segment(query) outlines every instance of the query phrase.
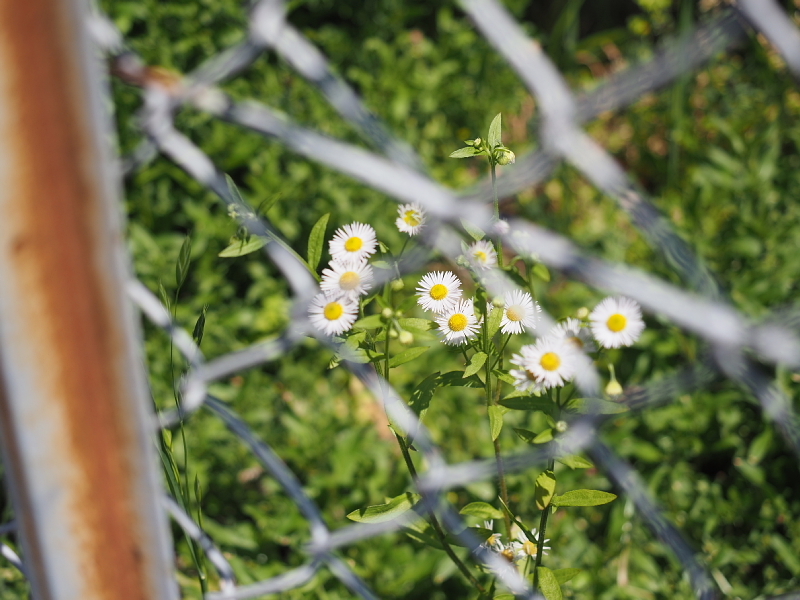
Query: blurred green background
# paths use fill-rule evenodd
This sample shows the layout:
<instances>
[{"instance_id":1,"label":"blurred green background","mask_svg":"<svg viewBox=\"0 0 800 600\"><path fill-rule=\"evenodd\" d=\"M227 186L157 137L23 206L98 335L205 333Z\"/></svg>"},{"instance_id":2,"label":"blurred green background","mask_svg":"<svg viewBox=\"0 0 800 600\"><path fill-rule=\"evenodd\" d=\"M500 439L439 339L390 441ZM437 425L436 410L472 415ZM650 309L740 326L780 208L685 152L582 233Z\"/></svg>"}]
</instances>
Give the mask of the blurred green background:
<instances>
[{"instance_id":1,"label":"blurred green background","mask_svg":"<svg viewBox=\"0 0 800 600\"><path fill-rule=\"evenodd\" d=\"M799 179L800 97L782 61L763 39L752 35L740 47L618 113L605 113L586 128L652 194L653 200L720 279L738 309L755 318L794 301L800 269ZM752 599L800 588L800 488L796 462L750 395L725 382L681 397L668 407L616 418L603 430L603 439L634 464L672 522L681 528L727 598ZM484 134L493 115L503 113L505 143L519 155L537 147L536 104L507 64L489 47L454 3L413 0L374 0L362 3L327 0L291 1L289 16L398 137L412 144L434 177L452 188L465 188L486 174L485 162L445 158L466 139ZM125 182L129 243L137 274L150 289L169 297L178 320L189 331L207 306L202 348L208 358L218 356L280 333L289 321L290 295L277 270L260 252L236 259L218 257L238 228L218 199L166 159L158 158ZM335 529L349 524L345 514L409 490L410 481L380 406L343 368L328 369L332 353L310 339L276 362L211 386L285 459ZM189 484L192 509L232 563L242 584L273 576L303 563L308 524L279 487L215 417L201 411L173 436L172 450L178 475ZM396 205L386 197L264 139L186 108L177 115L177 126L203 148L303 256L311 226L325 213L332 213L328 231L357 219L374 225L381 241L397 251L403 238L395 228ZM542 44L576 90L591 89L602 78L648 59L662 41L717 13L719 1L508 0L505 5ZM552 568L579 567L583 572L563 587L566 598L649 599L693 597L681 566L642 524L629 502L623 497L604 507L557 510L547 531L553 549L544 564ZM106 0L102 4L133 48L149 63L185 73L246 36L248 8L236 0ZM675 283L680 282L618 207L571 167L563 166L544 184L503 201L503 214L523 216L568 236L587 251L613 261L623 261ZM443 553L396 533L345 547L341 555L382 598L470 598L476 595ZM360 144L360 139L314 89L272 53L223 86L235 98L254 98L316 130ZM450 462L493 455L484 404L476 389L446 388L437 392L425 421ZM696 359L698 340L652 315L637 346L609 353L623 386L656 380ZM145 325L147 355L157 405L173 404L173 388L185 367L163 334ZM604 294L553 273L552 281L537 283L541 303L558 319L597 302ZM112 84L121 151L130 152L142 138L135 117L142 93L114 80ZM409 363L392 373L398 390L406 394L431 371L458 369L461 358L438 345L421 361ZM536 469L509 477L511 501L529 527L539 521L532 495ZM308 584L281 597L350 598L352 594L324 570ZM186 598L200 597L200 586L189 546L176 528L181 585ZM613 490L603 474L559 468L559 491L585 486ZM448 494L457 506L495 496L490 482L479 482ZM191 238L191 262L186 283L176 291L175 265L185 237ZM2 567L2 598L18 597L19 578L11 568ZM794 398L800 375L778 371L777 382ZM500 437L505 452L525 447L509 426ZM536 427L536 418L518 414L508 420ZM404 278L409 295L420 274ZM209 587L218 589L212 568Z\"/></svg>"}]
</instances>

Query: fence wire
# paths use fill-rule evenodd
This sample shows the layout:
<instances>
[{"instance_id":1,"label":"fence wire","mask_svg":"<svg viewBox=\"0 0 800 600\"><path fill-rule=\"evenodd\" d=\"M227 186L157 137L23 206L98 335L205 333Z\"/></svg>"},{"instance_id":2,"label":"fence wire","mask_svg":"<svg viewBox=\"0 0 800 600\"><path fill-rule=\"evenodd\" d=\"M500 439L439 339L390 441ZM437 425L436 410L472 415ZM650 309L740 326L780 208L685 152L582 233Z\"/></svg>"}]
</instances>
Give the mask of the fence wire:
<instances>
[{"instance_id":1,"label":"fence wire","mask_svg":"<svg viewBox=\"0 0 800 600\"><path fill-rule=\"evenodd\" d=\"M247 40L217 55L186 76L168 75L147 65L126 47L122 36L105 16L96 13L89 22L90 34L109 57L111 74L142 89L144 100L140 123L147 138L122 163L123 174L131 174L162 153L228 204L240 208L242 223L252 234L269 238L265 252L287 279L295 299L291 325L277 338L206 362L190 334L175 325L162 302L139 281L130 281L128 294L150 321L166 331L191 366L182 388L182 406L159 414L152 428L171 427L203 406L220 419L274 478L310 524L305 565L257 583L238 586L231 567L209 536L169 497L164 505L182 529L202 546L220 576L221 591L207 593L209 600L241 599L283 592L303 585L325 568L360 598L377 597L337 552L360 540L399 530L421 516L433 515L471 551L470 561L488 565L505 587L520 598L542 598L509 563L481 545L446 498L446 490L507 472L521 472L546 463L550 458L585 451L635 505L645 523L682 564L698 599L719 598L714 578L676 526L670 523L631 465L598 438L606 415L592 414L577 417L558 441L494 459L448 464L423 425L397 392L371 366L346 361L342 364L369 389L396 425L412 435L428 466L414 481L422 500L412 511L387 522L351 525L332 531L319 509L275 449L258 435L227 405L207 392L210 383L278 358L308 335L345 354L310 326L306 309L318 286L266 218L259 219L227 183L225 175L174 122L175 112L187 105L278 142L307 159L327 165L401 202L419 202L434 219L423 239L427 246L402 260L400 272L417 271L436 252L454 260L461 251L458 234L462 220L489 231L493 193L488 180L459 193L433 181L410 146L394 137L344 80L333 72L325 56L288 21L284 0L259 0L251 10ZM800 318L796 311L777 312L757 324L733 308L715 278L627 172L580 127L602 112L621 109L739 45L755 29L775 45L796 77L800 77L800 31L773 0L744 0L664 47L650 61L608 78L590 93L575 94L550 59L496 0L462 0L460 5L478 29L515 70L537 100L540 149L519 158L498 180L498 194L504 198L544 181L558 164L566 161L581 171L599 190L612 197L681 277L685 290L643 272L586 255L569 238L518 219L499 238L522 255L536 254L543 263L587 284L634 298L647 312L658 313L705 341L706 349L697 363L655 383L629 388L620 399L632 412L669 403L679 396L726 377L752 393L795 455L800 459L800 425L789 400L756 361L800 367ZM322 135L257 101L236 102L215 86L247 68L267 52L275 52L318 89L343 118L353 124L373 151ZM586 396L599 396L599 377L587 357L577 383ZM498 269L487 278L490 291L498 293L517 287ZM10 547L0 543L0 554L23 570L24 566ZM0 536L15 530L12 522L0 528ZM544 314L544 331L556 323Z\"/></svg>"}]
</instances>

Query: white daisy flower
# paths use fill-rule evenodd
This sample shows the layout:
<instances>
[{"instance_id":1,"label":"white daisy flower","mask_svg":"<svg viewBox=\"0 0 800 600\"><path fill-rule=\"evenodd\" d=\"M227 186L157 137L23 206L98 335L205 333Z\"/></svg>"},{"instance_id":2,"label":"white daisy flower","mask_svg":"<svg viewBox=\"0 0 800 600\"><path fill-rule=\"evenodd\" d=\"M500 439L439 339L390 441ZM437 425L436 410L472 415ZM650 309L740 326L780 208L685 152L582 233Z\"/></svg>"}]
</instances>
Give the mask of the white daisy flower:
<instances>
[{"instance_id":1,"label":"white daisy flower","mask_svg":"<svg viewBox=\"0 0 800 600\"><path fill-rule=\"evenodd\" d=\"M398 212L399 216L396 220L396 227L402 232L412 236L416 235L420 231L426 221L425 212L418 203L412 203L410 204L403 204L398 207Z\"/></svg>"},{"instance_id":2,"label":"white daisy flower","mask_svg":"<svg viewBox=\"0 0 800 600\"><path fill-rule=\"evenodd\" d=\"M529 539L527 535L520 529L516 526L515 531L515 541L511 542L510 547L514 550L517 560L522 558L531 557L535 558L538 550L538 532L536 528L531 530L532 539ZM544 545L542 550L543 555L547 555L551 547ZM545 544L551 540L549 538L544 540Z\"/></svg>"},{"instance_id":3,"label":"white daisy flower","mask_svg":"<svg viewBox=\"0 0 800 600\"><path fill-rule=\"evenodd\" d=\"M632 345L639 337L645 327L639 305L634 301L625 297L608 297L598 304L589 316L592 334L602 347L609 348L615 348Z\"/></svg>"},{"instance_id":4,"label":"white daisy flower","mask_svg":"<svg viewBox=\"0 0 800 600\"><path fill-rule=\"evenodd\" d=\"M322 271L322 280L320 286L329 298L334 299L345 296L352 299L356 299L361 295L365 294L372 288L373 274L372 267L365 261L341 263L332 260L328 268Z\"/></svg>"},{"instance_id":5,"label":"white daisy flower","mask_svg":"<svg viewBox=\"0 0 800 600\"><path fill-rule=\"evenodd\" d=\"M487 240L482 240L474 243L470 246L467 255L470 262L475 269L486 270L493 268L497 263L497 254L491 242Z\"/></svg>"},{"instance_id":6,"label":"white daisy flower","mask_svg":"<svg viewBox=\"0 0 800 600\"><path fill-rule=\"evenodd\" d=\"M576 351L573 345L562 339L548 336L540 339L532 346L526 346L530 349L522 355L525 359L522 364L523 369L531 373L537 381L545 388L560 387L573 378L577 367Z\"/></svg>"},{"instance_id":7,"label":"white daisy flower","mask_svg":"<svg viewBox=\"0 0 800 600\"><path fill-rule=\"evenodd\" d=\"M516 290L504 294L504 302L503 315L500 326L502 332L506 334L522 334L526 329L530 330L535 329L538 318L538 314L541 310L540 306L533 299L530 293Z\"/></svg>"},{"instance_id":8,"label":"white daisy flower","mask_svg":"<svg viewBox=\"0 0 800 600\"><path fill-rule=\"evenodd\" d=\"M478 321L474 314L473 300L469 300L462 300L457 303L455 307L439 316L436 319L440 332L444 337L444 343L451 345L460 345L466 343L468 339L475 337L479 328Z\"/></svg>"},{"instance_id":9,"label":"white daisy flower","mask_svg":"<svg viewBox=\"0 0 800 600\"><path fill-rule=\"evenodd\" d=\"M376 251L377 239L375 231L371 226L357 222L338 228L333 237L329 242L329 250L333 260L339 262L358 261L365 260Z\"/></svg>"},{"instance_id":10,"label":"white daisy flower","mask_svg":"<svg viewBox=\"0 0 800 600\"><path fill-rule=\"evenodd\" d=\"M483 522L483 528L493 532L481 545L482 546L490 549L494 547L500 542L502 545L501 538L501 533L494 533L493 530L494 520L488 520Z\"/></svg>"},{"instance_id":11,"label":"white daisy flower","mask_svg":"<svg viewBox=\"0 0 800 600\"><path fill-rule=\"evenodd\" d=\"M597 349L588 330L579 319L569 318L567 320L560 323L553 329L550 335L562 338L574 344L576 348L584 352L592 352Z\"/></svg>"},{"instance_id":12,"label":"white daisy flower","mask_svg":"<svg viewBox=\"0 0 800 600\"><path fill-rule=\"evenodd\" d=\"M452 308L458 301L462 294L460 280L450 271L443 272L435 271L424 276L415 290L419 295L418 303L423 309L432 311L436 313L442 313Z\"/></svg>"},{"instance_id":13,"label":"white daisy flower","mask_svg":"<svg viewBox=\"0 0 800 600\"><path fill-rule=\"evenodd\" d=\"M514 379L514 385L517 390L523 392L527 392L532 394L544 392L544 386L537 380L536 376L533 372L526 370L525 366L531 360L531 356L533 345L525 345L520 350L520 354L513 355L511 359L511 363L516 366L520 367L520 369L511 369L509 372Z\"/></svg>"},{"instance_id":14,"label":"white daisy flower","mask_svg":"<svg viewBox=\"0 0 800 600\"><path fill-rule=\"evenodd\" d=\"M337 335L349 330L357 319L358 309L358 303L350 298L344 297L337 299L328 298L324 292L316 295L310 304L308 314L313 325L327 335Z\"/></svg>"}]
</instances>

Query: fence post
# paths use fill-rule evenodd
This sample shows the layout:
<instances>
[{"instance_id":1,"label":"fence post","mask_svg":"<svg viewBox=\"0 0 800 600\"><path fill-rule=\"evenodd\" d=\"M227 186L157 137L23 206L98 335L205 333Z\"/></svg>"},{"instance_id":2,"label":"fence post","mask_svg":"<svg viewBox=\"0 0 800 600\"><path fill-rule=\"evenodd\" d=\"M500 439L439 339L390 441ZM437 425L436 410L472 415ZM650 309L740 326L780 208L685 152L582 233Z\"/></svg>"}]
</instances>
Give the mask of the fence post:
<instances>
[{"instance_id":1,"label":"fence post","mask_svg":"<svg viewBox=\"0 0 800 600\"><path fill-rule=\"evenodd\" d=\"M125 254L120 204L110 158L110 137L96 60L85 34L87 3L76 0L0 0L0 434L7 481L13 498L26 563L35 597L41 600L170 600L176 598L168 525L162 509L146 382L141 362L135 316L123 291L129 268Z\"/></svg>"}]
</instances>

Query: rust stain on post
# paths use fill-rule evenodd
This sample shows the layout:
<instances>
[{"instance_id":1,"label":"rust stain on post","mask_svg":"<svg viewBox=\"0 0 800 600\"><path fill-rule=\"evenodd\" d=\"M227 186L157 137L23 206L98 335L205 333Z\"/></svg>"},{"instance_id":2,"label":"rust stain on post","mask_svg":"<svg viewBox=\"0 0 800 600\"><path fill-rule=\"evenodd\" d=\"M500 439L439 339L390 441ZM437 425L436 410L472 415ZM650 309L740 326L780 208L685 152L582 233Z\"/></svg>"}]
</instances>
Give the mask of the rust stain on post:
<instances>
[{"instance_id":1,"label":"rust stain on post","mask_svg":"<svg viewBox=\"0 0 800 600\"><path fill-rule=\"evenodd\" d=\"M146 478L147 461L135 455L144 435L131 406L135 392L125 368L135 365L121 320L119 283L124 276L113 272L112 245L121 243L118 231L107 230L107 212L116 208L104 205L104 185L95 171L102 160L92 128L84 64L76 46L76 11L66 0L0 0L0 154L1 172L6 201L2 202L4 272L15 298L14 324L6 313L2 354L6 366L18 355L39 362L31 378L42 395L37 411L15 409L11 397L26 384L11 381L17 374L3 373L0 404L5 453L16 481L16 500L47 511L47 501L32 497L31 480L45 472L57 473L57 484L47 483L55 511L60 511L68 537L63 548L48 547L35 512L20 515L35 590L41 598L70 598L58 590L58 552L76 563L83 598L152 600L154 591L168 584L151 581L153 562L163 560L148 537L153 531L142 525L140 477ZM36 464L23 454L24 436L48 430L47 444L55 452Z\"/></svg>"}]
</instances>

